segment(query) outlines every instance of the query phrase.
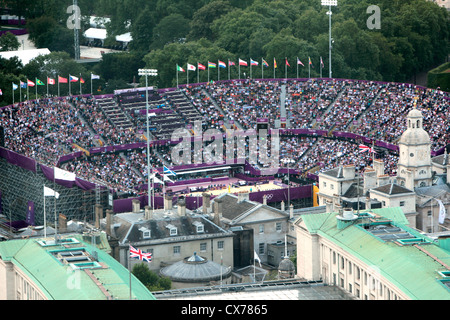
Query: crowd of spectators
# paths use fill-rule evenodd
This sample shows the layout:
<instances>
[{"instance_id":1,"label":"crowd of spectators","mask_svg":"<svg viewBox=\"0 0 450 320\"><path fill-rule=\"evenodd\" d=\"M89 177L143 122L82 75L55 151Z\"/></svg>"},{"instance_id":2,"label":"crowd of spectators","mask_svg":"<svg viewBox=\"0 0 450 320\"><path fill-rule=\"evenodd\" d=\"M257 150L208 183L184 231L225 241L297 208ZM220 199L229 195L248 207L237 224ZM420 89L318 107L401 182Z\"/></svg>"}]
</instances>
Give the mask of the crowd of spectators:
<instances>
[{"instance_id":1,"label":"crowd of spectators","mask_svg":"<svg viewBox=\"0 0 450 320\"><path fill-rule=\"evenodd\" d=\"M255 129L258 118L267 118L271 129L281 117L280 106L281 85L286 85L285 105L290 128L310 128L350 132L395 144L406 129L406 115L415 105L424 115L424 129L429 133L433 151L446 145L449 137L450 126L449 119L450 95L440 90L426 89L406 84L389 83L383 84L372 82L345 80L323 80L311 79L307 81L273 81L251 80L209 83L205 85L183 88L184 95L202 116L202 132L208 129L216 129L226 132L223 123L232 120L239 126L232 128ZM56 165L61 156L78 151L77 146L87 149L92 147L125 144L143 141L143 132L133 128L121 128L114 125L94 97L75 97L22 102L0 110L0 122L5 130L5 147L48 165ZM340 165L354 164L362 168L371 164L372 153L360 153L358 143L320 137L300 137L288 134L280 138L280 159L291 158L296 162L289 167L314 173ZM147 161L145 149L136 149L120 155L107 153L73 160L67 164L67 169L89 180L103 180L113 188L132 189L146 181ZM152 149L151 165L157 167L174 165L171 146L163 145ZM395 174L397 155L386 152L383 157L387 174ZM201 150L191 149L191 164L195 161L209 143L205 141ZM227 158L225 142L223 148L223 160ZM170 101L165 101L165 107L170 108ZM202 156L202 163L210 161ZM240 157L235 151L234 158ZM174 108L173 113L179 114Z\"/></svg>"}]
</instances>

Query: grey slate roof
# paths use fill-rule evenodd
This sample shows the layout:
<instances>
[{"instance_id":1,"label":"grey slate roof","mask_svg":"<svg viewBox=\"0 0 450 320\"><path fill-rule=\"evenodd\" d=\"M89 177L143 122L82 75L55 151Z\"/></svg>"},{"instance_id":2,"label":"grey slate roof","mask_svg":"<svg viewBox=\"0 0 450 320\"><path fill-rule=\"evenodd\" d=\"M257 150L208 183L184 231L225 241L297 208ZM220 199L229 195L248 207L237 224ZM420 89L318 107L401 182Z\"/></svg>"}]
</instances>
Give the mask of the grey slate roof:
<instances>
[{"instance_id":1,"label":"grey slate roof","mask_svg":"<svg viewBox=\"0 0 450 320\"><path fill-rule=\"evenodd\" d=\"M401 186L394 183L390 183L373 189L372 190L378 191L385 194L392 195L406 193L412 193L413 191Z\"/></svg>"}]
</instances>

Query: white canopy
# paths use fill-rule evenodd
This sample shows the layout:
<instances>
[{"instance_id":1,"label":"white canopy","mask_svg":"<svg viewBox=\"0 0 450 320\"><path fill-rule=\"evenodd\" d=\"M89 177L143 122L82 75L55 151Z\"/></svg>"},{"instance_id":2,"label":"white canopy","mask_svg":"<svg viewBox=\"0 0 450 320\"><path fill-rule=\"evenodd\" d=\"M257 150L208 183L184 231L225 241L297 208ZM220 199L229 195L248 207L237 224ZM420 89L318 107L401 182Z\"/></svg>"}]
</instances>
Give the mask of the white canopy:
<instances>
[{"instance_id":1,"label":"white canopy","mask_svg":"<svg viewBox=\"0 0 450 320\"><path fill-rule=\"evenodd\" d=\"M41 48L43 49L31 49L27 50L9 51L0 52L0 56L5 59L9 59L15 56L17 56L24 66L30 62L33 59L39 56L40 55L46 55L51 53L49 49L45 48Z\"/></svg>"},{"instance_id":2,"label":"white canopy","mask_svg":"<svg viewBox=\"0 0 450 320\"><path fill-rule=\"evenodd\" d=\"M98 39L102 40L106 39L107 33L106 29L93 28L89 28L84 32L84 36L87 38L94 39Z\"/></svg>"}]
</instances>

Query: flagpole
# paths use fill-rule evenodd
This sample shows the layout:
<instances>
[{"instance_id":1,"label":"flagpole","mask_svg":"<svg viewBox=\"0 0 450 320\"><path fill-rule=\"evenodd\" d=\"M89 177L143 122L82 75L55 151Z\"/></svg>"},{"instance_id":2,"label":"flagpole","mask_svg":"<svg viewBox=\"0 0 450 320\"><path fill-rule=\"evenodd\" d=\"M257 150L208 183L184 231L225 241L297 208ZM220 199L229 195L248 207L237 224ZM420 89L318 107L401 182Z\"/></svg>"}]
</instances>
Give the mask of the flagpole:
<instances>
[{"instance_id":1,"label":"flagpole","mask_svg":"<svg viewBox=\"0 0 450 320\"><path fill-rule=\"evenodd\" d=\"M71 95L71 81L70 77L71 77L69 73L68 83L69 81L69 98Z\"/></svg>"},{"instance_id":2,"label":"flagpole","mask_svg":"<svg viewBox=\"0 0 450 320\"><path fill-rule=\"evenodd\" d=\"M46 84L47 90L47 99L49 94L49 89L48 84L49 86L48 81L48 75L47 77L47 86Z\"/></svg>"},{"instance_id":3,"label":"flagpole","mask_svg":"<svg viewBox=\"0 0 450 320\"><path fill-rule=\"evenodd\" d=\"M231 68L230 64L230 61L228 58L228 80L230 80L230 66Z\"/></svg>"},{"instance_id":4,"label":"flagpole","mask_svg":"<svg viewBox=\"0 0 450 320\"><path fill-rule=\"evenodd\" d=\"M311 61L309 56L308 67L309 65L309 79L310 77L310 71Z\"/></svg>"},{"instance_id":5,"label":"flagpole","mask_svg":"<svg viewBox=\"0 0 450 320\"><path fill-rule=\"evenodd\" d=\"M275 80L275 68L276 70L275 63L275 59L274 57L274 61L273 72L273 77Z\"/></svg>"},{"instance_id":6,"label":"flagpole","mask_svg":"<svg viewBox=\"0 0 450 320\"><path fill-rule=\"evenodd\" d=\"M197 62L197 83L199 83L199 68L198 65L199 67L199 62Z\"/></svg>"},{"instance_id":7,"label":"flagpole","mask_svg":"<svg viewBox=\"0 0 450 320\"><path fill-rule=\"evenodd\" d=\"M320 57L320 78L322 78L322 57Z\"/></svg>"},{"instance_id":8,"label":"flagpole","mask_svg":"<svg viewBox=\"0 0 450 320\"><path fill-rule=\"evenodd\" d=\"M131 278L131 274L130 257L130 249L131 243L129 246L128 261L129 277L129 299L132 300L132 293Z\"/></svg>"},{"instance_id":9,"label":"flagpole","mask_svg":"<svg viewBox=\"0 0 450 320\"><path fill-rule=\"evenodd\" d=\"M35 78L35 89L36 95L35 99L37 100L37 78Z\"/></svg>"},{"instance_id":10,"label":"flagpole","mask_svg":"<svg viewBox=\"0 0 450 320\"><path fill-rule=\"evenodd\" d=\"M178 87L178 66L177 64L176 71L176 77L177 89Z\"/></svg>"},{"instance_id":11,"label":"flagpole","mask_svg":"<svg viewBox=\"0 0 450 320\"><path fill-rule=\"evenodd\" d=\"M240 74L240 61L238 64L238 68L239 72L238 70L239 78L240 79L241 79Z\"/></svg>"},{"instance_id":12,"label":"flagpole","mask_svg":"<svg viewBox=\"0 0 450 320\"><path fill-rule=\"evenodd\" d=\"M297 72L296 70L297 80L299 77L299 70L298 72L299 68L299 63L298 62L299 60L297 56Z\"/></svg>"},{"instance_id":13,"label":"flagpole","mask_svg":"<svg viewBox=\"0 0 450 320\"><path fill-rule=\"evenodd\" d=\"M81 72L80 74L80 78L79 83L80 81L80 97L82 94L82 90L81 77Z\"/></svg>"},{"instance_id":14,"label":"flagpole","mask_svg":"<svg viewBox=\"0 0 450 320\"><path fill-rule=\"evenodd\" d=\"M93 95L93 91L92 78L92 72L91 75L91 87L90 85L91 89L91 95Z\"/></svg>"},{"instance_id":15,"label":"flagpole","mask_svg":"<svg viewBox=\"0 0 450 320\"><path fill-rule=\"evenodd\" d=\"M29 100L29 90L28 79L27 82L27 100Z\"/></svg>"},{"instance_id":16,"label":"flagpole","mask_svg":"<svg viewBox=\"0 0 450 320\"><path fill-rule=\"evenodd\" d=\"M45 192L45 183L43 184L44 190L44 199L43 203L44 207L44 238L48 237L47 236L46 229L46 209ZM56 195L55 197L55 202L56 200Z\"/></svg>"},{"instance_id":17,"label":"flagpole","mask_svg":"<svg viewBox=\"0 0 450 320\"><path fill-rule=\"evenodd\" d=\"M188 87L189 83L189 66L187 66L187 73L186 71L187 75L187 82L186 83Z\"/></svg>"},{"instance_id":18,"label":"flagpole","mask_svg":"<svg viewBox=\"0 0 450 320\"><path fill-rule=\"evenodd\" d=\"M21 82L19 79L19 101L22 102L21 90L22 86L21 87Z\"/></svg>"},{"instance_id":19,"label":"flagpole","mask_svg":"<svg viewBox=\"0 0 450 320\"><path fill-rule=\"evenodd\" d=\"M13 104L14 106L14 84L12 87ZM11 83L13 84L15 83Z\"/></svg>"},{"instance_id":20,"label":"flagpole","mask_svg":"<svg viewBox=\"0 0 450 320\"><path fill-rule=\"evenodd\" d=\"M285 59L285 78L287 78L287 56Z\"/></svg>"},{"instance_id":21,"label":"flagpole","mask_svg":"<svg viewBox=\"0 0 450 320\"><path fill-rule=\"evenodd\" d=\"M263 73L263 69L264 65L263 64L263 58L260 59L262 59L261 62L261 63L262 77L260 78L264 79Z\"/></svg>"},{"instance_id":22,"label":"flagpole","mask_svg":"<svg viewBox=\"0 0 450 320\"><path fill-rule=\"evenodd\" d=\"M60 78L59 80L59 74L58 76L58 97L60 97L60 80L59 82Z\"/></svg>"},{"instance_id":23,"label":"flagpole","mask_svg":"<svg viewBox=\"0 0 450 320\"><path fill-rule=\"evenodd\" d=\"M210 73L209 68L210 70L209 64L209 60L208 62L208 68L207 66L208 70L208 85L209 83L210 77Z\"/></svg>"}]
</instances>

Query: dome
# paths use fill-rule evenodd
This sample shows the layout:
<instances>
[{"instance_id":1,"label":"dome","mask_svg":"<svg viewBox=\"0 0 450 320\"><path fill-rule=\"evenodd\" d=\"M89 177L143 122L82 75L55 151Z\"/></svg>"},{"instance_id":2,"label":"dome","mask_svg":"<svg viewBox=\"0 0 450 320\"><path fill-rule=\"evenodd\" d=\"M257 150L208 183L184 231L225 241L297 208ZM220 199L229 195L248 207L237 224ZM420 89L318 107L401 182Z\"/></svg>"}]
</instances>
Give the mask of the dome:
<instances>
[{"instance_id":1,"label":"dome","mask_svg":"<svg viewBox=\"0 0 450 320\"><path fill-rule=\"evenodd\" d=\"M173 281L180 282L201 282L216 281L221 279L222 276L223 280L231 275L231 268L223 266L198 255L194 253L195 254L160 270L160 274L163 276L168 277Z\"/></svg>"},{"instance_id":2,"label":"dome","mask_svg":"<svg viewBox=\"0 0 450 320\"><path fill-rule=\"evenodd\" d=\"M430 139L429 135L423 128L423 117L421 111L420 111L414 107L413 109L409 111L407 118L407 130L402 134L398 144L414 145L425 144L430 144Z\"/></svg>"},{"instance_id":3,"label":"dome","mask_svg":"<svg viewBox=\"0 0 450 320\"><path fill-rule=\"evenodd\" d=\"M422 115L421 111L415 108L411 109L413 110L410 110L407 116L407 118L418 118L422 119L423 115Z\"/></svg>"},{"instance_id":4,"label":"dome","mask_svg":"<svg viewBox=\"0 0 450 320\"><path fill-rule=\"evenodd\" d=\"M295 270L295 266L293 262L287 257L283 257L285 258L280 262L278 269L279 271L284 272L294 272Z\"/></svg>"}]
</instances>

